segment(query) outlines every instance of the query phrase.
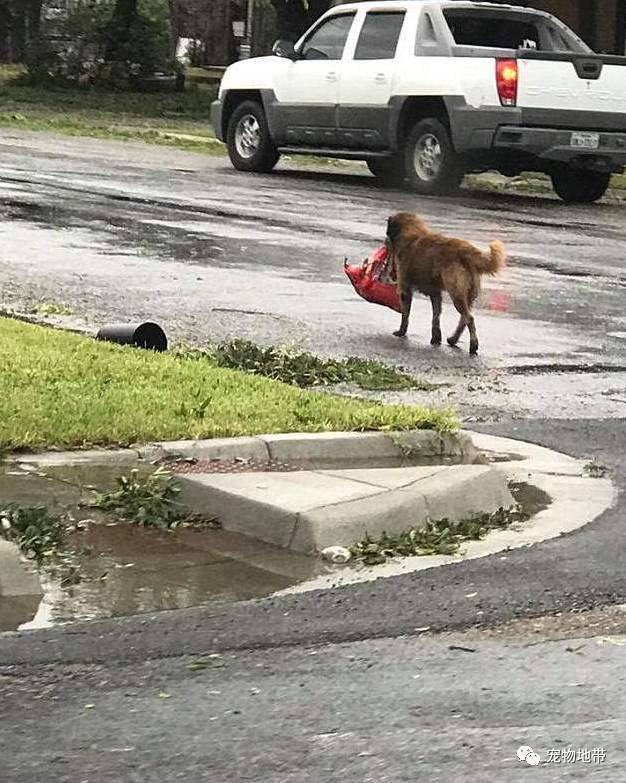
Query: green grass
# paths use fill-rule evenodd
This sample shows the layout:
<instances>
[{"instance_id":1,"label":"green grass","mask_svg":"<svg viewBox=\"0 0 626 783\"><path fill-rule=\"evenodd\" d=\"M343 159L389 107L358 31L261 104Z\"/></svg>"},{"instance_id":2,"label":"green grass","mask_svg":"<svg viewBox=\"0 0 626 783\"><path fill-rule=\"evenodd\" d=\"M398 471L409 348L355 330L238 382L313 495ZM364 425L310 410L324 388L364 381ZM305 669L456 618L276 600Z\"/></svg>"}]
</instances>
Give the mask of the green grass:
<instances>
[{"instance_id":1,"label":"green grass","mask_svg":"<svg viewBox=\"0 0 626 783\"><path fill-rule=\"evenodd\" d=\"M506 178L494 172L489 172L485 174L469 174L464 181L467 188L474 191L495 192L518 195L542 196L547 194L554 195L554 191L549 177L545 174L534 172L526 172L514 177ZM623 200L626 187L626 175L614 174L611 179L610 192L613 198Z\"/></svg>"},{"instance_id":2,"label":"green grass","mask_svg":"<svg viewBox=\"0 0 626 783\"><path fill-rule=\"evenodd\" d=\"M221 153L224 147L214 136L210 123L210 106L215 97L217 87L213 84L195 84L182 93L156 93L152 94L77 87L34 86L25 82L23 70L18 66L1 66L0 71L0 126L61 133L65 135L134 140L211 153Z\"/></svg>"},{"instance_id":3,"label":"green grass","mask_svg":"<svg viewBox=\"0 0 626 783\"><path fill-rule=\"evenodd\" d=\"M612 176L611 187L617 190L626 190L626 175L622 174L616 174Z\"/></svg>"},{"instance_id":4,"label":"green grass","mask_svg":"<svg viewBox=\"0 0 626 783\"><path fill-rule=\"evenodd\" d=\"M450 409L429 409L417 406L391 406L304 390L270 379L216 366L209 361L189 361L172 354L161 355L99 342L81 336L0 317L0 449L39 449L51 446L80 447L188 438L224 437L295 431L357 431L425 428L446 431L456 428L457 421Z\"/></svg>"},{"instance_id":5,"label":"green grass","mask_svg":"<svg viewBox=\"0 0 626 783\"><path fill-rule=\"evenodd\" d=\"M73 315L73 311L72 308L65 304L53 302L41 302L33 307L31 311L34 314L45 316L64 315Z\"/></svg>"}]
</instances>

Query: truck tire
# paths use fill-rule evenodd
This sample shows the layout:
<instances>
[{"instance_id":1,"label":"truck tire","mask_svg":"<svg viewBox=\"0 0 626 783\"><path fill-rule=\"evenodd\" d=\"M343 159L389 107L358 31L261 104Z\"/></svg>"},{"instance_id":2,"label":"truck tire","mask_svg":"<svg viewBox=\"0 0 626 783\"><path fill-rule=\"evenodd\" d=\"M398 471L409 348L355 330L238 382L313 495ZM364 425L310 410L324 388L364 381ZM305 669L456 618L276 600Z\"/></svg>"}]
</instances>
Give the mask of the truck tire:
<instances>
[{"instance_id":1,"label":"truck tire","mask_svg":"<svg viewBox=\"0 0 626 783\"><path fill-rule=\"evenodd\" d=\"M459 187L464 175L462 164L452 145L449 133L445 126L436 118L428 118L417 122L407 137L404 149L405 172L412 190L424 195L448 195L454 193Z\"/></svg>"},{"instance_id":2,"label":"truck tire","mask_svg":"<svg viewBox=\"0 0 626 783\"><path fill-rule=\"evenodd\" d=\"M240 171L265 173L271 171L278 161L280 156L271 139L264 110L257 102L248 100L241 103L234 110L229 121L227 131L227 146L229 157L234 168Z\"/></svg>"},{"instance_id":3,"label":"truck tire","mask_svg":"<svg viewBox=\"0 0 626 783\"><path fill-rule=\"evenodd\" d=\"M382 186L397 186L401 185L405 178L404 164L401 157L393 157L391 158L371 158L366 161L368 167L370 171Z\"/></svg>"},{"instance_id":4,"label":"truck tire","mask_svg":"<svg viewBox=\"0 0 626 783\"><path fill-rule=\"evenodd\" d=\"M564 166L554 169L551 174L552 183L555 191L562 200L568 203L589 203L596 202L604 196L609 186L611 177L610 173L585 170L577 170Z\"/></svg>"}]
</instances>

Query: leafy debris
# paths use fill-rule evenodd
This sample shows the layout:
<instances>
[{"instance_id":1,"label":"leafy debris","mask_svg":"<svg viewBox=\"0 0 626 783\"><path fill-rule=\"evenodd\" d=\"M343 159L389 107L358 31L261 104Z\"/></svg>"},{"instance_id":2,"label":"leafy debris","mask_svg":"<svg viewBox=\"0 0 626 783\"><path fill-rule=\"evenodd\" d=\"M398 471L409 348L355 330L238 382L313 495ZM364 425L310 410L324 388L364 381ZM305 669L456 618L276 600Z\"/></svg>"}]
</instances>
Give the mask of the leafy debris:
<instances>
[{"instance_id":1,"label":"leafy debris","mask_svg":"<svg viewBox=\"0 0 626 783\"><path fill-rule=\"evenodd\" d=\"M45 506L27 506L9 505L0 511L0 534L7 540L16 544L27 557L40 564L59 555L64 543L66 528L65 518L51 514Z\"/></svg>"},{"instance_id":2,"label":"leafy debris","mask_svg":"<svg viewBox=\"0 0 626 783\"><path fill-rule=\"evenodd\" d=\"M181 351L179 355L190 358L211 360L221 367L240 370L277 380L297 387L330 386L342 383L355 385L364 390L415 390L430 391L438 387L413 376L402 369L374 360L353 357L345 359L324 359L306 351L297 350L294 346L274 346L264 347L242 338L218 344L212 351L205 353L198 351Z\"/></svg>"},{"instance_id":3,"label":"leafy debris","mask_svg":"<svg viewBox=\"0 0 626 783\"><path fill-rule=\"evenodd\" d=\"M457 555L463 541L480 540L492 530L507 528L514 524L526 521L530 517L520 505L507 509L501 508L493 513L476 514L458 521L451 521L447 519L427 522L425 526L411 529L395 535L385 533L378 539L374 539L367 535L364 540L353 545L350 549L352 556L366 565L375 565L384 563L389 559L395 557L438 555Z\"/></svg>"},{"instance_id":4,"label":"leafy debris","mask_svg":"<svg viewBox=\"0 0 626 783\"><path fill-rule=\"evenodd\" d=\"M167 530L173 530L181 526L202 526L220 527L216 519L205 519L189 512L176 500L181 490L179 483L162 467L146 477L141 477L138 470L132 470L129 476L120 476L117 480L117 489L109 492L99 493L90 504L90 507L113 513L122 519L147 527L151 527Z\"/></svg>"}]
</instances>

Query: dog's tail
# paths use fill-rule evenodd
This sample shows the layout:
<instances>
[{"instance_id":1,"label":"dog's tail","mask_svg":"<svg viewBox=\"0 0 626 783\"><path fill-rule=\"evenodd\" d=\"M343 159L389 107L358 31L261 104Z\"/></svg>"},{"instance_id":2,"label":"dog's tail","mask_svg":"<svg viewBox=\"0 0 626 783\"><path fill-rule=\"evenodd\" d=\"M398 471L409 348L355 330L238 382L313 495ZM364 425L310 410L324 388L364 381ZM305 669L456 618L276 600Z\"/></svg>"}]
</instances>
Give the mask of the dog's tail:
<instances>
[{"instance_id":1,"label":"dog's tail","mask_svg":"<svg viewBox=\"0 0 626 783\"><path fill-rule=\"evenodd\" d=\"M476 252L472 257L472 265L477 272L484 274L495 275L501 271L506 264L506 251L504 245L499 241L494 241L490 243L490 252L486 253Z\"/></svg>"},{"instance_id":2,"label":"dog's tail","mask_svg":"<svg viewBox=\"0 0 626 783\"><path fill-rule=\"evenodd\" d=\"M484 272L493 275L497 274L505 267L507 257L506 250L502 242L496 240L496 241L491 242L489 246L490 250L489 254L483 254L484 262L485 260Z\"/></svg>"}]
</instances>

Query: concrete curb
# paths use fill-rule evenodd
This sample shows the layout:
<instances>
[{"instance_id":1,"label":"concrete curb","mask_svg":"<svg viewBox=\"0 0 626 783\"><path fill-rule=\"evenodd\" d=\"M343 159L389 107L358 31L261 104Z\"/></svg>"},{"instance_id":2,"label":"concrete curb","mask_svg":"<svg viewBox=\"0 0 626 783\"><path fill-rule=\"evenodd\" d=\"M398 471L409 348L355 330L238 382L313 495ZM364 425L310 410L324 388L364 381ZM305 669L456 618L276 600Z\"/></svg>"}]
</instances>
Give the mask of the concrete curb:
<instances>
[{"instance_id":1,"label":"concrete curb","mask_svg":"<svg viewBox=\"0 0 626 783\"><path fill-rule=\"evenodd\" d=\"M456 459L473 462L479 454L466 434L440 434L433 431L420 431L388 433L355 433L349 432L337 433L289 434L283 435L263 436L259 439L266 444L271 459L300 465L311 470L340 468L348 465L353 468L392 467L400 465L408 460L439 459Z\"/></svg>"},{"instance_id":2,"label":"concrete curb","mask_svg":"<svg viewBox=\"0 0 626 783\"><path fill-rule=\"evenodd\" d=\"M378 536L385 532L393 534L424 525L431 519L460 519L477 512L493 512L502 507L511 507L515 502L509 491L505 474L490 466L462 465L455 466L361 469L329 471L303 471L291 473L191 474L179 477L182 487L181 502L194 512L204 516L217 516L225 530L238 532L281 547L312 554L332 545L350 546L368 535Z\"/></svg>"},{"instance_id":3,"label":"concrete curb","mask_svg":"<svg viewBox=\"0 0 626 783\"><path fill-rule=\"evenodd\" d=\"M442 458L472 462L479 456L469 436L465 433L440 434L430 429L406 432L337 432L274 434L243 438L166 442L149 445L138 450L139 455L146 460L177 456L201 459L230 459L271 460L294 464L305 469L330 469L348 465L353 468L368 467L390 467L407 463L407 459Z\"/></svg>"},{"instance_id":4,"label":"concrete curb","mask_svg":"<svg viewBox=\"0 0 626 783\"><path fill-rule=\"evenodd\" d=\"M0 600L7 598L38 597L42 595L40 580L34 568L22 555L18 547L13 543L0 539Z\"/></svg>"},{"instance_id":5,"label":"concrete curb","mask_svg":"<svg viewBox=\"0 0 626 783\"><path fill-rule=\"evenodd\" d=\"M301 434L161 443L131 449L79 451L12 455L4 461L35 465L43 468L79 465L132 467L168 456L195 457L201 459L270 459L299 461L318 474L357 482L374 490L367 497L365 507L372 507L371 497L381 497L390 487L382 475L392 465L397 478L410 459L418 457L427 463L432 459L433 467L409 469L427 471L433 476L445 468L445 461L457 462L456 470L473 465L479 468L490 461L497 464L498 484L494 484L496 495L506 480L532 484L551 496L552 504L519 529L493 532L482 541L467 543L463 557L472 559L540 542L575 530L592 521L613 504L618 492L609 479L588 478L585 474L585 462L530 443L469 432L443 436L430 431L397 433L341 433ZM459 562L459 557L432 556L400 559L374 568L346 568L287 589L284 593L302 592L375 579ZM322 531L317 539L302 525L298 528L294 521L290 534L277 543L305 548L320 547L324 540ZM335 471L332 465L338 459L339 443L355 463L351 470ZM24 585L26 599L34 585L36 597L41 594L37 576L30 574ZM446 515L435 505L436 493L431 490L429 512L434 518ZM10 560L20 565L17 578L23 579L24 563L13 547ZM359 469L372 471L364 483L358 476L348 475ZM315 508L301 510L301 521L318 513ZM0 548L0 576L8 580ZM399 491L408 483L396 478L394 488ZM354 514L360 501L348 498ZM10 600L0 581L0 594L6 602ZM455 494L464 502L466 493L461 489ZM411 506L414 515L417 502L414 497ZM449 484L443 494L450 497ZM4 547L7 562L9 549Z\"/></svg>"},{"instance_id":6,"label":"concrete curb","mask_svg":"<svg viewBox=\"0 0 626 783\"><path fill-rule=\"evenodd\" d=\"M505 473L509 481L530 484L548 494L552 501L548 508L536 514L526 523L515 529L497 530L487 535L483 540L466 543L460 556L431 556L400 558L375 567L343 567L333 573L301 583L276 594L285 595L366 582L432 568L453 565L467 559L476 559L518 548L532 545L573 532L592 522L615 503L619 491L609 478L591 478L584 473L587 462L531 443L478 433L468 433L476 447L490 459L497 462L498 468Z\"/></svg>"},{"instance_id":7,"label":"concrete curb","mask_svg":"<svg viewBox=\"0 0 626 783\"><path fill-rule=\"evenodd\" d=\"M440 461L453 460L457 462L472 463L478 459L478 452L467 433L437 433L431 429L399 432L340 432L273 434L250 437L159 442L127 449L26 453L9 456L8 461L46 467L86 465L132 465L141 461L149 462L178 457L205 460L229 460L234 459L288 462L309 470L343 467L357 468L401 466L411 462L426 460Z\"/></svg>"},{"instance_id":8,"label":"concrete curb","mask_svg":"<svg viewBox=\"0 0 626 783\"><path fill-rule=\"evenodd\" d=\"M137 452L129 449L99 450L94 450L32 453L21 453L9 456L4 460L8 463L30 465L43 468L86 466L91 465L95 466L118 465L122 467L133 466L140 460Z\"/></svg>"}]
</instances>

